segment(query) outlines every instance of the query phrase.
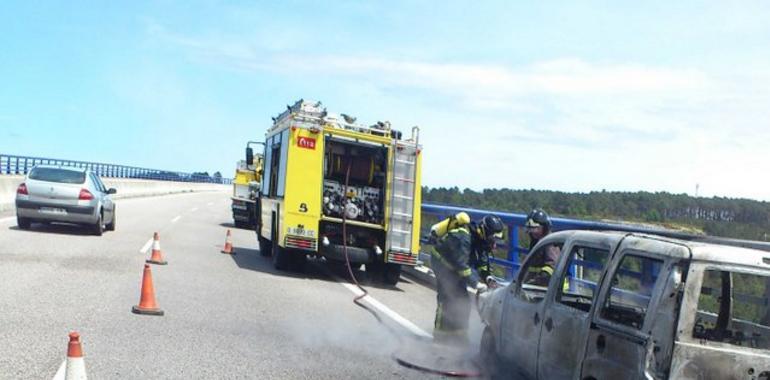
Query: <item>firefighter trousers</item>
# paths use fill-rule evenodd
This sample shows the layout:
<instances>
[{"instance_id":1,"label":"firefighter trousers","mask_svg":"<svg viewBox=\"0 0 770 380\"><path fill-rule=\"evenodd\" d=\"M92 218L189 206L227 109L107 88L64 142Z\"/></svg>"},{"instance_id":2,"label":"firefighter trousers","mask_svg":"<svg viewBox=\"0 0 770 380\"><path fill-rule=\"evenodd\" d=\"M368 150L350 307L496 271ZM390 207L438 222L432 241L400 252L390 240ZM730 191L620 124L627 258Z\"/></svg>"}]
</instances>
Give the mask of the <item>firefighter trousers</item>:
<instances>
[{"instance_id":1,"label":"firefighter trousers","mask_svg":"<svg viewBox=\"0 0 770 380\"><path fill-rule=\"evenodd\" d=\"M468 343L467 331L471 308L471 300L466 288L466 280L455 273L450 269L440 264L434 266L433 270L436 276L437 288L437 307L434 325L434 341L439 343L460 344Z\"/></svg>"}]
</instances>

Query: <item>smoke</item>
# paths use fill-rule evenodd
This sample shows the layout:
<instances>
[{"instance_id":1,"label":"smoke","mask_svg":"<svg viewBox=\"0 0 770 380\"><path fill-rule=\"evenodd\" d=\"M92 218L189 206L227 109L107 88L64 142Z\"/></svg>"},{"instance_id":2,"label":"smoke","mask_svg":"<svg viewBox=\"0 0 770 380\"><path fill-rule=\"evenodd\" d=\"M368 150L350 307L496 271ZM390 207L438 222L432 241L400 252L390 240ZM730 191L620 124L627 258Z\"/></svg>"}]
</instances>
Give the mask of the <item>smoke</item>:
<instances>
[{"instance_id":1,"label":"smoke","mask_svg":"<svg viewBox=\"0 0 770 380\"><path fill-rule=\"evenodd\" d=\"M360 315L344 315L340 313L335 313L328 323L322 323L323 319L315 320L319 323L312 323L310 315L294 316L284 319L280 327L289 332L298 343L311 350L319 349L328 350L338 350L344 352L354 352L373 356L388 357L399 347L399 339L387 327L376 322L377 321L361 308ZM351 307L356 307L351 302Z\"/></svg>"}]
</instances>

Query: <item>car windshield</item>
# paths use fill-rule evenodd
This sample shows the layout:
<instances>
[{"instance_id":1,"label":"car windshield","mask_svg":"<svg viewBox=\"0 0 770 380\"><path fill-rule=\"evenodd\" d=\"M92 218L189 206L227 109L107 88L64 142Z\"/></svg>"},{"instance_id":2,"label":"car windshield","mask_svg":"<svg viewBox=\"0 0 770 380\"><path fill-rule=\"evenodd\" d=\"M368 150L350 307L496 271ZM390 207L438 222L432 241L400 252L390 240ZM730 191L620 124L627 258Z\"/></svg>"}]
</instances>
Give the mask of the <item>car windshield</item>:
<instances>
[{"instance_id":1,"label":"car windshield","mask_svg":"<svg viewBox=\"0 0 770 380\"><path fill-rule=\"evenodd\" d=\"M73 184L81 184L85 182L85 173L76 171L52 168L34 168L29 175L30 179L43 181Z\"/></svg>"}]
</instances>

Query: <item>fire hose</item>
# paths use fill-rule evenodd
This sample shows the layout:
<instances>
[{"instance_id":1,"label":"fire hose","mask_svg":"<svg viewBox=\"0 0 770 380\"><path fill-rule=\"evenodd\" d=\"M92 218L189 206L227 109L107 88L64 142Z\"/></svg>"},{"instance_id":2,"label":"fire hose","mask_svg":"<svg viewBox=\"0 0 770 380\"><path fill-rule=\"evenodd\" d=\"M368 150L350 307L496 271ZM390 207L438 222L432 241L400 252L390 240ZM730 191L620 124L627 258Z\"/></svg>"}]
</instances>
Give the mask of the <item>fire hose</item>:
<instances>
[{"instance_id":1,"label":"fire hose","mask_svg":"<svg viewBox=\"0 0 770 380\"><path fill-rule=\"evenodd\" d=\"M347 237L347 220L346 213L342 212L342 241L347 270L351 281L363 294L354 297L353 302L358 306L366 310L383 326L395 337L401 346L405 345L403 337L399 334L390 326L384 323L380 315L373 309L361 301L368 295L368 292L358 281L353 271L348 254ZM444 376L465 378L472 377L478 377L481 375L478 371L474 371L432 368L428 365L421 364L399 356L393 353L392 358L400 365L412 369L427 373ZM351 163L348 163L345 177L345 181L343 194L348 194L349 179L351 167Z\"/></svg>"}]
</instances>

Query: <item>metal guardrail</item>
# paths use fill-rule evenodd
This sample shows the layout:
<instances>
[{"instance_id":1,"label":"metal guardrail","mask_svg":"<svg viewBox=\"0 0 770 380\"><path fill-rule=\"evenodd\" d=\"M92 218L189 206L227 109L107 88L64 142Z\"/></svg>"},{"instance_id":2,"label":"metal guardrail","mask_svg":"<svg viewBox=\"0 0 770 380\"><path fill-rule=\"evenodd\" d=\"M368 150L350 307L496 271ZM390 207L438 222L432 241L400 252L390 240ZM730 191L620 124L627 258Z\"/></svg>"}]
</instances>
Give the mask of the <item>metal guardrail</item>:
<instances>
[{"instance_id":1,"label":"metal guardrail","mask_svg":"<svg viewBox=\"0 0 770 380\"><path fill-rule=\"evenodd\" d=\"M233 179L227 178L220 178L189 173L111 164L92 162L50 158L23 156L0 154L0 175L25 175L36 165L44 164L84 168L90 169L100 177L113 178L123 178L142 179L166 181L185 182L231 184Z\"/></svg>"},{"instance_id":2,"label":"metal guardrail","mask_svg":"<svg viewBox=\"0 0 770 380\"><path fill-rule=\"evenodd\" d=\"M507 227L507 241L503 241L506 253L506 258L490 257L490 262L505 269L506 280L513 278L520 268L520 257L524 257L528 252L528 248L523 247L523 230L527 215L522 213L511 213L445 205L423 203L421 210L423 215L429 215L435 217L439 220L446 218L459 212L466 212L474 220L478 220L487 215L497 215ZM584 230L597 230L647 233L690 240L700 240L707 241L712 238L682 233L674 231L637 225L618 224L562 218L551 218L552 224L552 231L575 229ZM424 238L428 236L427 232L423 234Z\"/></svg>"},{"instance_id":3,"label":"metal guardrail","mask_svg":"<svg viewBox=\"0 0 770 380\"><path fill-rule=\"evenodd\" d=\"M516 237L516 239L508 239L506 243L507 254L505 258L490 258L492 263L506 268L507 279L511 279L520 267L519 259L528 253L528 249L521 246L521 238L526 235L521 232L526 220L526 214L520 213L511 213L445 205L423 203L421 210L423 215L430 215L436 217L440 220L460 212L466 212L474 220L480 220L483 216L491 214L498 216L507 225L509 237ZM578 229L578 230L612 231L645 233L683 240L694 241L760 250L770 252L770 242L755 241L700 235L635 224L625 224L590 221L562 218L551 218L553 231ZM423 234L424 238L428 236L427 232Z\"/></svg>"}]
</instances>

